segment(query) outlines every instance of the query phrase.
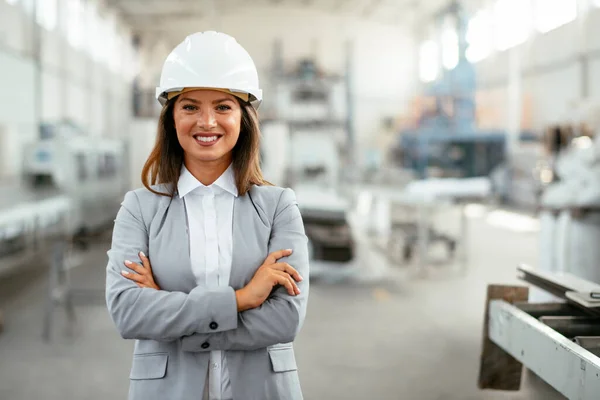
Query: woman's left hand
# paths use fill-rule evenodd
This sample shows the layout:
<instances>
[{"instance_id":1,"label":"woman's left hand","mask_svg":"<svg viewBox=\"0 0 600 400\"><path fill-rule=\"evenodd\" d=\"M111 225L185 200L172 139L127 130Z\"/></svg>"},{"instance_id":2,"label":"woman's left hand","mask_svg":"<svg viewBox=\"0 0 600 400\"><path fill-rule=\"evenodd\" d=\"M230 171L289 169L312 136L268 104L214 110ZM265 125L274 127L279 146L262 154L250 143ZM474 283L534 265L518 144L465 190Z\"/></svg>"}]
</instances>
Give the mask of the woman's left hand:
<instances>
[{"instance_id":1,"label":"woman's left hand","mask_svg":"<svg viewBox=\"0 0 600 400\"><path fill-rule=\"evenodd\" d=\"M127 278L135 282L139 287L143 288L145 287L160 290L160 287L155 283L152 272L151 265L148 259L143 252L140 252L139 255L143 265L140 266L139 264L127 260L123 263L127 266L126 267L136 272L134 273L127 271L122 271L122 275Z\"/></svg>"}]
</instances>

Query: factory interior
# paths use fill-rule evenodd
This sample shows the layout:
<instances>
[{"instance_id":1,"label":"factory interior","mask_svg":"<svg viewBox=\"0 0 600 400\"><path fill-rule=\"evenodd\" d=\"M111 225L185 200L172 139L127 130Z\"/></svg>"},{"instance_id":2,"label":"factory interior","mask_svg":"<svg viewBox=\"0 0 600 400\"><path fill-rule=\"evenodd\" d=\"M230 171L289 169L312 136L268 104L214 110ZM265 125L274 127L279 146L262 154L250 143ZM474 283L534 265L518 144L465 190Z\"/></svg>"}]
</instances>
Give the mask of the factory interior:
<instances>
[{"instance_id":1,"label":"factory interior","mask_svg":"<svg viewBox=\"0 0 600 400\"><path fill-rule=\"evenodd\" d=\"M600 31L600 0L0 0L0 400L125 399L143 370L133 371L132 360L138 344L118 330L107 300L107 267L116 219L128 191L143 191L142 169L158 139L161 74L176 47L195 32L221 32L231 36L252 56L263 97L257 114L260 128L260 167L267 182L294 190L305 234L310 288L304 321L293 341L295 364L279 373L273 357L273 373L298 375L302 393L280 400L539 400L600 398L600 134ZM147 379L169 377L170 362L161 374Z\"/></svg>"}]
</instances>

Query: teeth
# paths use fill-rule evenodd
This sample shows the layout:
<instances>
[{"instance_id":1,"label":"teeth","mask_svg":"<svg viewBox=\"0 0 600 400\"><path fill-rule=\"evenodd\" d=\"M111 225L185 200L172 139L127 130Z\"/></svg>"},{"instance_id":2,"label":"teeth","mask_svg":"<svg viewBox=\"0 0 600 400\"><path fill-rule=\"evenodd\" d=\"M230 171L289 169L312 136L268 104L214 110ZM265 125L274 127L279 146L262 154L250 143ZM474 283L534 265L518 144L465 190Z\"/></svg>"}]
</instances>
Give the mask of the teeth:
<instances>
[{"instance_id":1,"label":"teeth","mask_svg":"<svg viewBox=\"0 0 600 400\"><path fill-rule=\"evenodd\" d=\"M216 136L208 137L204 137L198 136L197 135L196 140L204 142L211 142L217 140L218 137Z\"/></svg>"}]
</instances>

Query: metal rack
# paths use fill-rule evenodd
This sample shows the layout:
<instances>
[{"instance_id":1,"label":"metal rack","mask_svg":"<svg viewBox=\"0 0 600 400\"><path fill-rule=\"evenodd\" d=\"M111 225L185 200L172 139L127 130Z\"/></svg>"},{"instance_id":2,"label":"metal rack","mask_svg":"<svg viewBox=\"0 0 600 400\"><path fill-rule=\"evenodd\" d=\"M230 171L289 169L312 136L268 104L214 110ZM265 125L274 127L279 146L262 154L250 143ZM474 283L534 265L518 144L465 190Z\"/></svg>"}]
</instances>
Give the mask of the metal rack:
<instances>
[{"instance_id":1,"label":"metal rack","mask_svg":"<svg viewBox=\"0 0 600 400\"><path fill-rule=\"evenodd\" d=\"M488 291L488 302L479 385L481 389L519 390L523 365L569 399L589 400L598 398L600 391L600 309L600 300L590 297L591 292L600 292L600 285L579 278L567 273L550 273L537 271L529 266L523 265L518 268L519 278L552 294L562 300L554 303L527 303L527 287L501 286L489 286Z\"/></svg>"}]
</instances>

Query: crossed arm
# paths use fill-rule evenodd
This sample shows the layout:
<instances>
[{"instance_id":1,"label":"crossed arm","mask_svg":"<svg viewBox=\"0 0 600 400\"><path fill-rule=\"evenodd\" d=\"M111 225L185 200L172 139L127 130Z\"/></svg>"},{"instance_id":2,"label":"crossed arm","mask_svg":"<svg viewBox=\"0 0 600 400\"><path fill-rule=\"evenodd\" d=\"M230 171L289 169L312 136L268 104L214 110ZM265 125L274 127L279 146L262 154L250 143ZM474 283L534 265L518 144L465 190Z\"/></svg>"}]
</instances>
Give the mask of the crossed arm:
<instances>
[{"instance_id":1,"label":"crossed arm","mask_svg":"<svg viewBox=\"0 0 600 400\"><path fill-rule=\"evenodd\" d=\"M147 252L148 234L142 219L139 201L134 191L128 193L116 218L107 270L106 293L107 306L114 322L122 336L129 339L148 339L160 341L171 341L181 339L183 351L238 350L250 350L292 341L301 327L305 317L308 289L308 260L306 238L302 221L293 192L288 189L282 193L275 215L269 246L269 252L292 247L293 253L284 260L293 266L304 279L298 283L301 294L290 296L284 287L278 287L261 306L238 313L235 292L232 287L221 287L212 289L197 287L188 294L139 287L121 274L123 260L139 261L138 251Z\"/></svg>"}]
</instances>

